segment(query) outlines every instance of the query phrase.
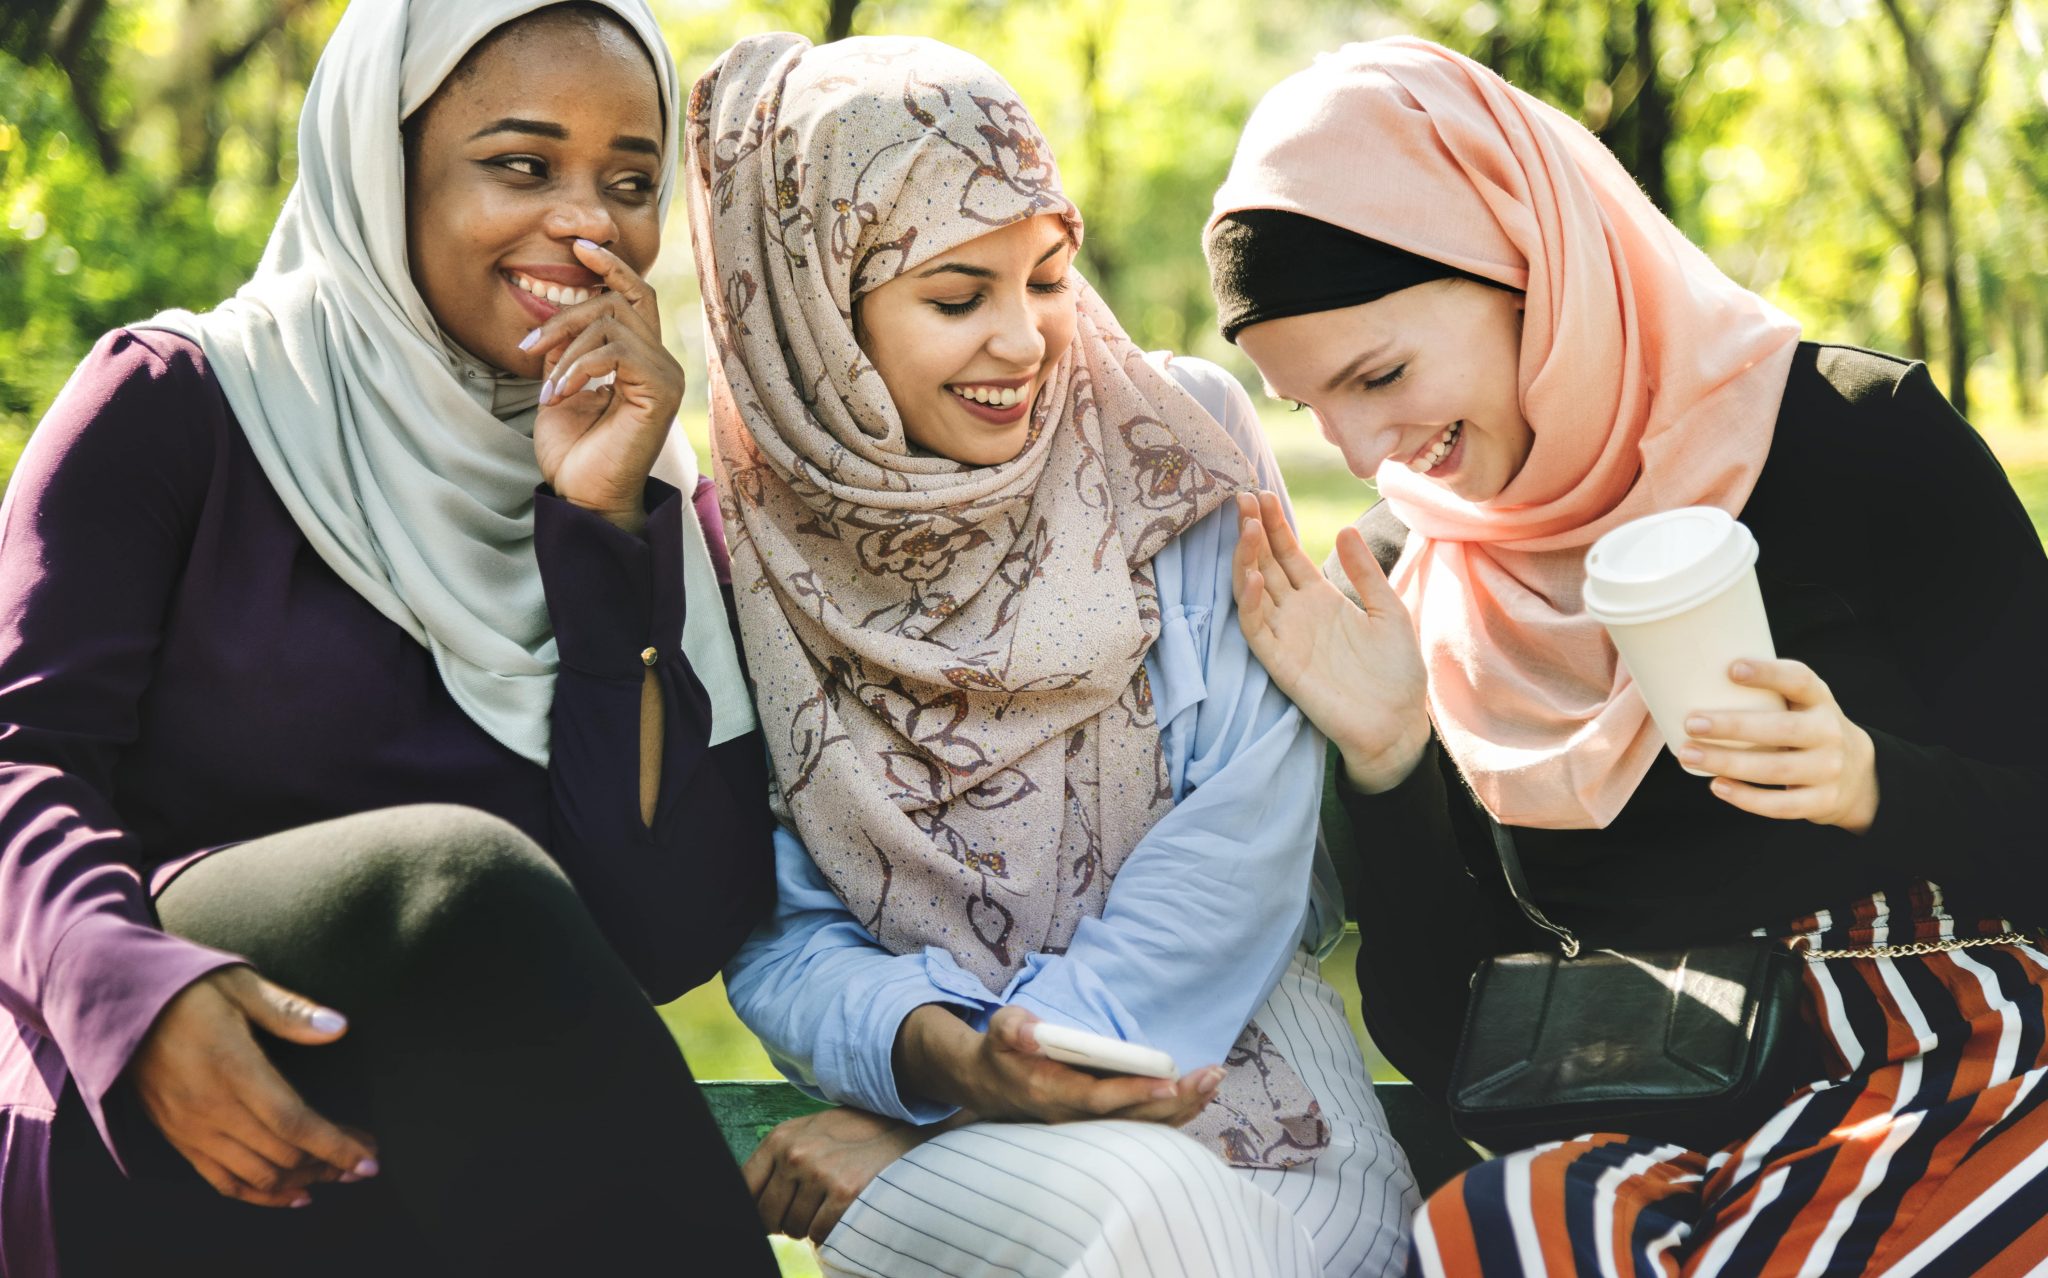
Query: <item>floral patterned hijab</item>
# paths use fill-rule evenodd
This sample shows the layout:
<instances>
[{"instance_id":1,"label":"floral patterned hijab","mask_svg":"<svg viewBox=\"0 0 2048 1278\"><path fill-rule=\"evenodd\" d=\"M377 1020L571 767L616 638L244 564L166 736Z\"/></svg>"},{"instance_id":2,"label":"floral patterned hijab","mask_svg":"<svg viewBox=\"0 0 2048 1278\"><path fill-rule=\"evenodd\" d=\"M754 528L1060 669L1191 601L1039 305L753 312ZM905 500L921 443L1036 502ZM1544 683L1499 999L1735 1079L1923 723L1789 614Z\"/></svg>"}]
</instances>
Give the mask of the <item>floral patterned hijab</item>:
<instances>
[{"instance_id":1,"label":"floral patterned hijab","mask_svg":"<svg viewBox=\"0 0 2048 1278\"><path fill-rule=\"evenodd\" d=\"M767 35L738 43L695 86L687 116L689 199L710 337L713 448L725 501L740 618L781 809L849 910L893 953L939 947L998 993L1035 953L1060 953L1083 919L1098 915L1122 861L1173 803L1143 659L1162 627L1150 561L1170 540L1247 484L1251 468L1220 425L1129 341L1099 297L1080 281L1076 337L1038 395L1024 452L1003 465L972 466L914 450L884 383L854 337L853 306L859 295L992 230L1050 212L1082 235L1043 138L1011 88L979 59L925 39L852 39L817 49L796 35ZM1239 1103L1212 1105L1202 1121L1231 1160L1270 1166L1310 1158L1326 1135L1312 1097L1254 1029L1236 1052Z\"/></svg>"}]
</instances>

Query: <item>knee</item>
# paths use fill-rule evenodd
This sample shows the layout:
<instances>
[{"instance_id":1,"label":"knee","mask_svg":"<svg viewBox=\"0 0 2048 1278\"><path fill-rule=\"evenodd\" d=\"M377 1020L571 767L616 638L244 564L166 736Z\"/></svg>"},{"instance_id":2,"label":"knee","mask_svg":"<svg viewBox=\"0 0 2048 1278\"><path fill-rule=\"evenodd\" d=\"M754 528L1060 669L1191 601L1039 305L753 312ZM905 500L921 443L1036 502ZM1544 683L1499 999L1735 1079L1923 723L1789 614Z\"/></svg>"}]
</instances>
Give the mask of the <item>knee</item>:
<instances>
[{"instance_id":1,"label":"knee","mask_svg":"<svg viewBox=\"0 0 2048 1278\"><path fill-rule=\"evenodd\" d=\"M364 850L355 868L367 898L377 901L387 930L400 954L418 955L444 949L455 939L464 950L540 939L531 934L565 913L582 910L564 874L532 839L504 820L472 808L455 805L413 805L364 815Z\"/></svg>"},{"instance_id":2,"label":"knee","mask_svg":"<svg viewBox=\"0 0 2048 1278\"><path fill-rule=\"evenodd\" d=\"M1160 1210L1164 1204L1192 1201L1215 1204L1220 1211L1236 1200L1237 1177L1215 1153L1173 1128L1154 1123L1110 1122L1087 1125L1098 1129L1094 1137L1073 1153L1072 1167L1101 1192L1102 1209L1116 1217L1142 1218Z\"/></svg>"}]
</instances>

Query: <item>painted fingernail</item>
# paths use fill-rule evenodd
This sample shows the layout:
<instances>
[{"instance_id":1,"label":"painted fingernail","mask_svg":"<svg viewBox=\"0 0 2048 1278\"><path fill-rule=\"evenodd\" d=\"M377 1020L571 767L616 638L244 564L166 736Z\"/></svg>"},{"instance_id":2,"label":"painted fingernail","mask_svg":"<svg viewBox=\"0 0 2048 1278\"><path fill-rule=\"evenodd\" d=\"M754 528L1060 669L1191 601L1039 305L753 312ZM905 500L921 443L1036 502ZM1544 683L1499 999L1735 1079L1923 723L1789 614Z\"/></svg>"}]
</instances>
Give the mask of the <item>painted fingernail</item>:
<instances>
[{"instance_id":1,"label":"painted fingernail","mask_svg":"<svg viewBox=\"0 0 2048 1278\"><path fill-rule=\"evenodd\" d=\"M312 1201L309 1195L302 1193L290 1202L289 1206L294 1209L308 1207Z\"/></svg>"},{"instance_id":2,"label":"painted fingernail","mask_svg":"<svg viewBox=\"0 0 2048 1278\"><path fill-rule=\"evenodd\" d=\"M346 1172L337 1178L336 1183L343 1184L352 1184L360 1182L365 1178L352 1172Z\"/></svg>"},{"instance_id":3,"label":"painted fingernail","mask_svg":"<svg viewBox=\"0 0 2048 1278\"><path fill-rule=\"evenodd\" d=\"M601 250L603 247L594 242L584 238L579 238L575 241L579 246L590 249L597 250Z\"/></svg>"},{"instance_id":4,"label":"painted fingernail","mask_svg":"<svg viewBox=\"0 0 2048 1278\"><path fill-rule=\"evenodd\" d=\"M341 1013L324 1008L314 1010L309 1017L310 1026L321 1033L334 1033L347 1028L347 1020Z\"/></svg>"},{"instance_id":5,"label":"painted fingernail","mask_svg":"<svg viewBox=\"0 0 2048 1278\"><path fill-rule=\"evenodd\" d=\"M539 402L544 405L551 402L553 387L553 379L545 380L541 389Z\"/></svg>"},{"instance_id":6,"label":"painted fingernail","mask_svg":"<svg viewBox=\"0 0 2048 1278\"><path fill-rule=\"evenodd\" d=\"M1711 729L1711 720L1704 716L1695 715L1688 718L1684 721L1684 726L1687 731L1695 734L1705 732Z\"/></svg>"},{"instance_id":7,"label":"painted fingernail","mask_svg":"<svg viewBox=\"0 0 2048 1278\"><path fill-rule=\"evenodd\" d=\"M358 1162L349 1174L366 1179L378 1175L381 1167L375 1158L365 1158Z\"/></svg>"},{"instance_id":8,"label":"painted fingernail","mask_svg":"<svg viewBox=\"0 0 2048 1278\"><path fill-rule=\"evenodd\" d=\"M541 329L537 327L526 335L519 344L519 348L523 351L530 349L540 336Z\"/></svg>"}]
</instances>

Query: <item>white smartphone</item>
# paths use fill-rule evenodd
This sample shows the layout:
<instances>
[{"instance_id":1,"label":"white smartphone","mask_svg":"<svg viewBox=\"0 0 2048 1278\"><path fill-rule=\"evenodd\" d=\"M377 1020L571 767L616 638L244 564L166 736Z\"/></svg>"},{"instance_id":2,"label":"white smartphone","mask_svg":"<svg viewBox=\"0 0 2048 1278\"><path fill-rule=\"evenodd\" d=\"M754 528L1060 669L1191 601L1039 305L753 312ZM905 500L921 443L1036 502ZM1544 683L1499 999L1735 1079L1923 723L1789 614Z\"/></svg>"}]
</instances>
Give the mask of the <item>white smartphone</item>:
<instances>
[{"instance_id":1,"label":"white smartphone","mask_svg":"<svg viewBox=\"0 0 2048 1278\"><path fill-rule=\"evenodd\" d=\"M1175 1064L1169 1055L1159 1050L1064 1026L1040 1022L1032 1027L1042 1056L1083 1069L1106 1074L1131 1075L1171 1079L1179 1077Z\"/></svg>"}]
</instances>

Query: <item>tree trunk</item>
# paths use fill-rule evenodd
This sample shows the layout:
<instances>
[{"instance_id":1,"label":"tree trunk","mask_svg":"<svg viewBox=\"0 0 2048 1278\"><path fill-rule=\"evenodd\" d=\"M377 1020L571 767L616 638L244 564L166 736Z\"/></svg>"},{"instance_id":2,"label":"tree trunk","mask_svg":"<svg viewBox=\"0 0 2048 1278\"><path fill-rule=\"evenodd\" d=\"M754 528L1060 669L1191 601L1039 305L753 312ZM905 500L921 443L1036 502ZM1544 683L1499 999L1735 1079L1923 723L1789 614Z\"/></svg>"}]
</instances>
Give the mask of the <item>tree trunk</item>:
<instances>
[{"instance_id":1,"label":"tree trunk","mask_svg":"<svg viewBox=\"0 0 2048 1278\"><path fill-rule=\"evenodd\" d=\"M1084 110L1081 136L1087 139L1089 180L1088 203L1098 210L1116 207L1109 190L1115 169L1109 139L1116 136L1107 119L1109 113L1103 74L1110 29L1116 19L1115 6L1090 6L1093 16L1082 24L1078 47L1080 58L1080 88ZM1104 298L1116 297L1115 282L1121 265L1109 245L1114 236L1098 235L1089 238L1087 253L1089 280Z\"/></svg>"},{"instance_id":2,"label":"tree trunk","mask_svg":"<svg viewBox=\"0 0 2048 1278\"><path fill-rule=\"evenodd\" d=\"M1972 337L1964 307L1960 274L1960 254L1953 204L1953 166L1944 154L1934 182L1929 189L1931 210L1941 245L1941 280L1947 360L1949 367L1949 400L1960 415L1968 416L1967 377L1972 354Z\"/></svg>"},{"instance_id":3,"label":"tree trunk","mask_svg":"<svg viewBox=\"0 0 2048 1278\"><path fill-rule=\"evenodd\" d=\"M2031 424L2037 412L2037 366L2034 328L2030 311L2034 280L2014 281L2006 291L2006 317L2007 341L2016 411L2024 424Z\"/></svg>"},{"instance_id":4,"label":"tree trunk","mask_svg":"<svg viewBox=\"0 0 2048 1278\"><path fill-rule=\"evenodd\" d=\"M1912 286L1907 308L1908 330L1908 355L1915 360L1927 361L1930 349L1930 336L1926 310L1926 299L1930 285L1926 259L1924 214L1916 200L1915 217L1916 232L1906 243L1913 262Z\"/></svg>"},{"instance_id":5,"label":"tree trunk","mask_svg":"<svg viewBox=\"0 0 2048 1278\"><path fill-rule=\"evenodd\" d=\"M1635 58L1642 80L1633 108L1636 157L1634 175L1655 207L1670 214L1667 168L1667 153L1673 131L1670 101L1664 90L1655 38L1655 15L1652 0L1636 0L1634 16Z\"/></svg>"},{"instance_id":6,"label":"tree trunk","mask_svg":"<svg viewBox=\"0 0 2048 1278\"><path fill-rule=\"evenodd\" d=\"M855 14L862 0L829 0L829 4L824 36L825 43L851 37Z\"/></svg>"}]
</instances>

